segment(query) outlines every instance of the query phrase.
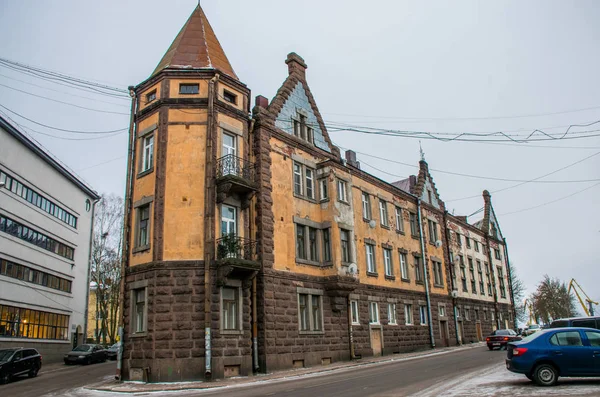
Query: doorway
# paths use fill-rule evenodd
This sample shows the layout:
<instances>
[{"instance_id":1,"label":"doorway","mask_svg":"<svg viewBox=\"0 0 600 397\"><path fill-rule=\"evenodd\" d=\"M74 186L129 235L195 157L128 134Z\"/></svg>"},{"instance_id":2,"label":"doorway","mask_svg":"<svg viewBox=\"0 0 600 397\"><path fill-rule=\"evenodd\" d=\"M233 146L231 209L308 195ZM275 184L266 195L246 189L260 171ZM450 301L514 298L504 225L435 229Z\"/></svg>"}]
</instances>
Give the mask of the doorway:
<instances>
[{"instance_id":1,"label":"doorway","mask_svg":"<svg viewBox=\"0 0 600 397\"><path fill-rule=\"evenodd\" d=\"M376 357L381 356L382 352L382 342L381 329L379 328L371 328L370 331L370 337L371 347L373 351L373 356Z\"/></svg>"},{"instance_id":2,"label":"doorway","mask_svg":"<svg viewBox=\"0 0 600 397\"><path fill-rule=\"evenodd\" d=\"M444 347L449 347L449 339L448 322L446 321L440 321L440 330L442 343Z\"/></svg>"},{"instance_id":3,"label":"doorway","mask_svg":"<svg viewBox=\"0 0 600 397\"><path fill-rule=\"evenodd\" d=\"M482 328L481 324L482 323L478 322L476 324L476 330L478 341L483 341Z\"/></svg>"}]
</instances>

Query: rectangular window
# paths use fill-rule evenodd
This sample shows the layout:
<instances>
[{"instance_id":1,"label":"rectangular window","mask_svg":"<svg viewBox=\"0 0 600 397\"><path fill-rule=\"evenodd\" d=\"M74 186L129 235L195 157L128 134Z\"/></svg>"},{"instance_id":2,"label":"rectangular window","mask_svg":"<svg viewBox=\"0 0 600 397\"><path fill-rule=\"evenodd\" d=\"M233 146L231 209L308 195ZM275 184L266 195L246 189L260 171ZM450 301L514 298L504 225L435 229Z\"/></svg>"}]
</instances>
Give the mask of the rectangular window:
<instances>
[{"instance_id":1,"label":"rectangular window","mask_svg":"<svg viewBox=\"0 0 600 397\"><path fill-rule=\"evenodd\" d=\"M322 313L321 306L321 297L317 295L311 295L311 311L312 315L311 320L312 320L313 330L318 331L322 330L322 324L321 313Z\"/></svg>"},{"instance_id":2,"label":"rectangular window","mask_svg":"<svg viewBox=\"0 0 600 397\"><path fill-rule=\"evenodd\" d=\"M346 203L348 202L347 193L347 184L345 181L339 180L337 182L337 186L338 200Z\"/></svg>"},{"instance_id":3,"label":"rectangular window","mask_svg":"<svg viewBox=\"0 0 600 397\"><path fill-rule=\"evenodd\" d=\"M224 90L223 93L223 100L233 104L237 104L237 95L227 90Z\"/></svg>"},{"instance_id":4,"label":"rectangular window","mask_svg":"<svg viewBox=\"0 0 600 397\"><path fill-rule=\"evenodd\" d=\"M369 320L370 324L379 324L379 312L378 303L376 302L369 302Z\"/></svg>"},{"instance_id":5,"label":"rectangular window","mask_svg":"<svg viewBox=\"0 0 600 397\"><path fill-rule=\"evenodd\" d=\"M488 294L490 296L492 296L492 286L491 281L490 268L488 263L485 263L486 277L487 282Z\"/></svg>"},{"instance_id":6,"label":"rectangular window","mask_svg":"<svg viewBox=\"0 0 600 397\"><path fill-rule=\"evenodd\" d=\"M430 220L428 220L429 236L429 238L431 243L435 243L438 239L437 230L437 225L434 221Z\"/></svg>"},{"instance_id":7,"label":"rectangular window","mask_svg":"<svg viewBox=\"0 0 600 397\"><path fill-rule=\"evenodd\" d=\"M396 311L396 304L392 303L388 303L388 324L392 325L396 325L397 324Z\"/></svg>"},{"instance_id":8,"label":"rectangular window","mask_svg":"<svg viewBox=\"0 0 600 397\"><path fill-rule=\"evenodd\" d=\"M224 287L221 289L222 303L222 330L240 330L239 323L240 306L239 303L239 288Z\"/></svg>"},{"instance_id":9,"label":"rectangular window","mask_svg":"<svg viewBox=\"0 0 600 397\"><path fill-rule=\"evenodd\" d=\"M506 291L502 267L498 266L497 269L500 293L501 293L501 298L506 298Z\"/></svg>"},{"instance_id":10,"label":"rectangular window","mask_svg":"<svg viewBox=\"0 0 600 397\"><path fill-rule=\"evenodd\" d=\"M420 305L419 308L420 320L420 324L422 325L426 325L428 324L427 319L428 318L427 313L427 307L423 305Z\"/></svg>"},{"instance_id":11,"label":"rectangular window","mask_svg":"<svg viewBox=\"0 0 600 397\"><path fill-rule=\"evenodd\" d=\"M432 261L434 273L434 284L440 286L444 285L443 284L443 280L442 265L441 263L436 261Z\"/></svg>"},{"instance_id":12,"label":"rectangular window","mask_svg":"<svg viewBox=\"0 0 600 397\"><path fill-rule=\"evenodd\" d=\"M446 315L446 310L445 306L440 306L438 307L439 311L439 316L441 317L445 317Z\"/></svg>"},{"instance_id":13,"label":"rectangular window","mask_svg":"<svg viewBox=\"0 0 600 397\"><path fill-rule=\"evenodd\" d=\"M66 279L51 275L48 273L39 271L29 267L8 261L4 259L0 259L0 274L4 275L8 277L20 279L30 283L42 285L42 275L48 278L52 277L55 281L47 287L70 293L72 286L72 281ZM40 273L40 277L36 276Z\"/></svg>"},{"instance_id":14,"label":"rectangular window","mask_svg":"<svg viewBox=\"0 0 600 397\"><path fill-rule=\"evenodd\" d=\"M138 215L138 232L137 247L145 247L149 245L149 229L150 209L150 205L146 203L146 205L138 207L137 211Z\"/></svg>"},{"instance_id":15,"label":"rectangular window","mask_svg":"<svg viewBox=\"0 0 600 397\"><path fill-rule=\"evenodd\" d=\"M299 317L299 331L305 331L320 332L323 330L322 311L322 297L319 295L298 293Z\"/></svg>"},{"instance_id":16,"label":"rectangular window","mask_svg":"<svg viewBox=\"0 0 600 397\"><path fill-rule=\"evenodd\" d=\"M496 259L501 260L501 257L500 250L496 248L494 250L494 254Z\"/></svg>"},{"instance_id":17,"label":"rectangular window","mask_svg":"<svg viewBox=\"0 0 600 397\"><path fill-rule=\"evenodd\" d=\"M409 273L407 260L407 256L404 252L399 254L400 260L400 266L401 278L404 280L409 280Z\"/></svg>"},{"instance_id":18,"label":"rectangular window","mask_svg":"<svg viewBox=\"0 0 600 397\"><path fill-rule=\"evenodd\" d=\"M466 238L466 246L469 250L470 249L472 245L471 244L471 238L467 237Z\"/></svg>"},{"instance_id":19,"label":"rectangular window","mask_svg":"<svg viewBox=\"0 0 600 397\"><path fill-rule=\"evenodd\" d=\"M396 230L400 232L404 232L404 226L402 215L402 209L399 207L395 207L396 223Z\"/></svg>"},{"instance_id":20,"label":"rectangular window","mask_svg":"<svg viewBox=\"0 0 600 397\"><path fill-rule=\"evenodd\" d=\"M463 264L461 264L460 272L461 270L461 276L462 286L463 292L468 292L467 282L466 275L466 269L463 262ZM461 257L462 259L462 256Z\"/></svg>"},{"instance_id":21,"label":"rectangular window","mask_svg":"<svg viewBox=\"0 0 600 397\"><path fill-rule=\"evenodd\" d=\"M423 282L423 274L421 265L421 261L419 257L414 256L414 261L415 281L418 282Z\"/></svg>"},{"instance_id":22,"label":"rectangular window","mask_svg":"<svg viewBox=\"0 0 600 397\"><path fill-rule=\"evenodd\" d=\"M309 260L312 261L318 262L319 260L318 250L317 235L317 229L310 227L308 227L308 239L309 243L308 248Z\"/></svg>"},{"instance_id":23,"label":"rectangular window","mask_svg":"<svg viewBox=\"0 0 600 397\"><path fill-rule=\"evenodd\" d=\"M303 195L303 184L302 165L299 163L295 162L293 163L294 185L294 193L297 195Z\"/></svg>"},{"instance_id":24,"label":"rectangular window","mask_svg":"<svg viewBox=\"0 0 600 397\"><path fill-rule=\"evenodd\" d=\"M485 294L484 281L482 269L482 265L480 260L476 260L477 265L477 269L479 281L479 284L480 294L483 295Z\"/></svg>"},{"instance_id":25,"label":"rectangular window","mask_svg":"<svg viewBox=\"0 0 600 397\"><path fill-rule=\"evenodd\" d=\"M342 262L348 263L351 262L350 249L350 231L342 229L340 229L341 247L341 256Z\"/></svg>"},{"instance_id":26,"label":"rectangular window","mask_svg":"<svg viewBox=\"0 0 600 397\"><path fill-rule=\"evenodd\" d=\"M134 322L133 320L134 328L134 333L141 333L146 331L146 288L139 288L132 291L133 292Z\"/></svg>"},{"instance_id":27,"label":"rectangular window","mask_svg":"<svg viewBox=\"0 0 600 397\"><path fill-rule=\"evenodd\" d=\"M320 200L325 200L329 198L328 193L328 182L327 178L324 178L319 180L320 194Z\"/></svg>"},{"instance_id":28,"label":"rectangular window","mask_svg":"<svg viewBox=\"0 0 600 397\"><path fill-rule=\"evenodd\" d=\"M301 331L305 331L309 330L310 325L309 316L309 310L308 299L309 295L305 294L299 294L298 300L299 304L299 326Z\"/></svg>"},{"instance_id":29,"label":"rectangular window","mask_svg":"<svg viewBox=\"0 0 600 397\"><path fill-rule=\"evenodd\" d=\"M153 102L155 99L156 101L156 90L154 90L146 94L146 104Z\"/></svg>"},{"instance_id":30,"label":"rectangular window","mask_svg":"<svg viewBox=\"0 0 600 397\"><path fill-rule=\"evenodd\" d=\"M69 328L69 316L65 315L46 312L4 305L0 305L0 337L34 339L44 339L67 340Z\"/></svg>"},{"instance_id":31,"label":"rectangular window","mask_svg":"<svg viewBox=\"0 0 600 397\"><path fill-rule=\"evenodd\" d=\"M478 252L480 251L479 246L479 242L476 240L474 240L474 243L475 251Z\"/></svg>"},{"instance_id":32,"label":"rectangular window","mask_svg":"<svg viewBox=\"0 0 600 397\"><path fill-rule=\"evenodd\" d=\"M387 202L383 200L379 199L379 203L380 221L382 226L387 227L389 226L389 220L388 215Z\"/></svg>"},{"instance_id":33,"label":"rectangular window","mask_svg":"<svg viewBox=\"0 0 600 397\"><path fill-rule=\"evenodd\" d=\"M469 269L470 275L471 288L471 292L475 294L477 293L476 283L474 267L473 260L472 258L468 258Z\"/></svg>"},{"instance_id":34,"label":"rectangular window","mask_svg":"<svg viewBox=\"0 0 600 397\"><path fill-rule=\"evenodd\" d=\"M417 224L417 216L416 214L411 212L409 215L410 227L411 231L411 235L414 237L418 237L419 233L418 225Z\"/></svg>"},{"instance_id":35,"label":"rectangular window","mask_svg":"<svg viewBox=\"0 0 600 397\"><path fill-rule=\"evenodd\" d=\"M305 232L306 226L296 224L296 257L300 259L307 260L306 250L306 246L305 241L306 236Z\"/></svg>"},{"instance_id":36,"label":"rectangular window","mask_svg":"<svg viewBox=\"0 0 600 397\"><path fill-rule=\"evenodd\" d=\"M331 257L331 250L330 233L330 229L323 229L322 231L323 247L323 261L326 262L331 262L332 258Z\"/></svg>"},{"instance_id":37,"label":"rectangular window","mask_svg":"<svg viewBox=\"0 0 600 397\"><path fill-rule=\"evenodd\" d=\"M362 205L363 219L370 220L372 216L371 211L370 195L364 192L363 192L361 196L362 198Z\"/></svg>"},{"instance_id":38,"label":"rectangular window","mask_svg":"<svg viewBox=\"0 0 600 397\"><path fill-rule=\"evenodd\" d=\"M315 170L302 164L294 161L293 164L293 173L294 193L299 196L303 196L314 201L315 197L315 182L314 178Z\"/></svg>"},{"instance_id":39,"label":"rectangular window","mask_svg":"<svg viewBox=\"0 0 600 397\"><path fill-rule=\"evenodd\" d=\"M189 94L198 94L199 92L199 84L181 83L179 86L179 94L184 94L188 95Z\"/></svg>"},{"instance_id":40,"label":"rectangular window","mask_svg":"<svg viewBox=\"0 0 600 397\"><path fill-rule=\"evenodd\" d=\"M147 171L153 167L154 147L154 135L152 134L142 139L143 141L142 164L141 172Z\"/></svg>"},{"instance_id":41,"label":"rectangular window","mask_svg":"<svg viewBox=\"0 0 600 397\"><path fill-rule=\"evenodd\" d=\"M369 243L365 244L366 255L367 267L367 271L371 273L376 273L375 252L375 246Z\"/></svg>"},{"instance_id":42,"label":"rectangular window","mask_svg":"<svg viewBox=\"0 0 600 397\"><path fill-rule=\"evenodd\" d=\"M404 306L405 320L405 324L407 325L411 325L413 324L413 320L412 305L410 304L405 304Z\"/></svg>"},{"instance_id":43,"label":"rectangular window","mask_svg":"<svg viewBox=\"0 0 600 397\"><path fill-rule=\"evenodd\" d=\"M314 173L313 169L306 167L305 168L306 192L306 196L311 199L315 199L314 184Z\"/></svg>"},{"instance_id":44,"label":"rectangular window","mask_svg":"<svg viewBox=\"0 0 600 397\"><path fill-rule=\"evenodd\" d=\"M351 310L352 320L352 324L357 325L359 324L359 314L358 301L354 300L352 300L351 303Z\"/></svg>"},{"instance_id":45,"label":"rectangular window","mask_svg":"<svg viewBox=\"0 0 600 397\"><path fill-rule=\"evenodd\" d=\"M385 269L385 275L388 276L393 276L394 274L393 270L392 257L392 250L387 248L383 248L384 265Z\"/></svg>"}]
</instances>

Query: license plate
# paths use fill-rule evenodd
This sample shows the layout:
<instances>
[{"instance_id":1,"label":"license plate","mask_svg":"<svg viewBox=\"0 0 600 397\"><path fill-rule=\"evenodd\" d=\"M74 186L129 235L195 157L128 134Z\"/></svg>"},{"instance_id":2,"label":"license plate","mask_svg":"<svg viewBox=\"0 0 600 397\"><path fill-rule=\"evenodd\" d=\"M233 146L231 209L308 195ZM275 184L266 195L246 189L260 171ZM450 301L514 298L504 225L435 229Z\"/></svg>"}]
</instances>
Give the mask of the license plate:
<instances>
[{"instance_id":1,"label":"license plate","mask_svg":"<svg viewBox=\"0 0 600 397\"><path fill-rule=\"evenodd\" d=\"M493 346L499 346L502 344L498 343L493 343Z\"/></svg>"}]
</instances>

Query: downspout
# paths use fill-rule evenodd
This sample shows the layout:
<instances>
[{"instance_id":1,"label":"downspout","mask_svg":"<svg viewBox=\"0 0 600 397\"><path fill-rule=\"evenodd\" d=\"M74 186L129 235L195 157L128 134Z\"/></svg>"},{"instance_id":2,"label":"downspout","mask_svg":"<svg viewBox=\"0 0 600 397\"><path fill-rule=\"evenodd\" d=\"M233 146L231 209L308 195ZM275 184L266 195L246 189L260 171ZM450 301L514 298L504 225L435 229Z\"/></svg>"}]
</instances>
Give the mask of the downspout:
<instances>
[{"instance_id":1,"label":"downspout","mask_svg":"<svg viewBox=\"0 0 600 397\"><path fill-rule=\"evenodd\" d=\"M252 280L252 349L253 368L255 372L258 372L260 368L258 358L258 338L257 315L257 275L255 274ZM253 136L255 120L251 118L251 123L249 128L248 141L248 154L251 155L253 146ZM253 219L254 219L253 207L250 203L249 210L249 220L250 238L255 239L253 227L254 223Z\"/></svg>"},{"instance_id":2,"label":"downspout","mask_svg":"<svg viewBox=\"0 0 600 397\"><path fill-rule=\"evenodd\" d=\"M428 324L431 343L431 347L435 349L435 344L433 328L432 320L430 296L428 282L429 284L429 275L427 261L425 257L425 250L423 232L422 218L421 213L421 199L417 197L418 217L420 238L421 252L423 262L424 276L424 283L425 287L426 299L428 314Z\"/></svg>"},{"instance_id":3,"label":"downspout","mask_svg":"<svg viewBox=\"0 0 600 397\"><path fill-rule=\"evenodd\" d=\"M92 216L90 230L89 252L88 257L88 266L86 290L86 301L84 319L84 328L83 332L84 338L84 343L87 342L88 317L89 309L89 296L91 273L92 252L93 242L94 225L95 219L95 207L97 203L101 199L94 199L91 210L92 212ZM97 305L97 299L96 302Z\"/></svg>"},{"instance_id":4,"label":"downspout","mask_svg":"<svg viewBox=\"0 0 600 397\"><path fill-rule=\"evenodd\" d=\"M350 355L352 360L357 359L355 352L353 340L352 314L351 300L350 295L348 295L347 301L348 321L348 325L349 341Z\"/></svg>"},{"instance_id":5,"label":"downspout","mask_svg":"<svg viewBox=\"0 0 600 397\"><path fill-rule=\"evenodd\" d=\"M458 290L455 284L454 257L451 253L450 248L449 234L446 230L445 237L448 257L450 262L450 276L452 293ZM451 294L453 306L453 314L455 329L455 334L457 345L461 345L460 340L458 333L458 321L456 308L457 304L456 303L457 299ZM448 222L446 217L449 212L445 211L443 216L444 222L444 226L448 227L447 226Z\"/></svg>"},{"instance_id":6,"label":"downspout","mask_svg":"<svg viewBox=\"0 0 600 397\"><path fill-rule=\"evenodd\" d=\"M512 273L509 259L507 245L506 240L507 239L503 238L504 252L505 262L506 260L507 273L509 281L509 289L513 315L513 326L516 330L517 326L516 310L515 306L512 279Z\"/></svg>"},{"instance_id":7,"label":"downspout","mask_svg":"<svg viewBox=\"0 0 600 397\"><path fill-rule=\"evenodd\" d=\"M216 202L214 199L214 178L212 178L212 169L208 167L205 168L206 178L206 187L205 208L207 208L205 219L205 225L204 270L204 283L205 305L204 311L205 327L205 378L209 380L212 376L212 368L211 323L212 319L211 306L212 289L210 280L211 276L210 267L213 260L213 256L216 236L213 235L213 229L215 220L213 215L215 210ZM207 165L215 165L213 159L215 150L213 141L214 135L213 127L214 118L215 83L218 79L218 73L209 81L208 94L207 135L207 148L206 153L207 161ZM207 220L213 224L206 225Z\"/></svg>"},{"instance_id":8,"label":"downspout","mask_svg":"<svg viewBox=\"0 0 600 397\"><path fill-rule=\"evenodd\" d=\"M135 163L135 141L136 129L135 120L137 97L133 86L128 87L131 100L129 135L129 141L127 167L127 176L124 206L124 216L123 233L121 254L120 295L120 300L118 309L120 326L118 330L119 340L119 348L117 352L117 366L115 380L122 380L122 375L124 320L125 280L126 272L128 265L131 222L130 216L132 204L133 179Z\"/></svg>"}]
</instances>

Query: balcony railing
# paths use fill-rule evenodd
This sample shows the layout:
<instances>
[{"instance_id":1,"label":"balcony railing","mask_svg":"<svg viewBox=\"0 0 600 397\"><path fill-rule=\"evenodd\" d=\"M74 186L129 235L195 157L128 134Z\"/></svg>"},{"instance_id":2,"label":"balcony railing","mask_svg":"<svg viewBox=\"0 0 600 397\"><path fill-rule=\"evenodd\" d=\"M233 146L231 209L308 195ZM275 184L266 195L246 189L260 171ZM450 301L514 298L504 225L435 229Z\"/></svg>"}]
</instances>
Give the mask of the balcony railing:
<instances>
[{"instance_id":1,"label":"balcony railing","mask_svg":"<svg viewBox=\"0 0 600 397\"><path fill-rule=\"evenodd\" d=\"M248 239L231 234L230 235L226 235L216 241L217 243L217 260L236 259L251 261L257 261L257 241Z\"/></svg>"},{"instance_id":2,"label":"balcony railing","mask_svg":"<svg viewBox=\"0 0 600 397\"><path fill-rule=\"evenodd\" d=\"M232 154L229 154L217 159L217 166L216 175L217 179L232 176L243 179L249 183L254 185L255 177L255 169L254 164Z\"/></svg>"}]
</instances>

